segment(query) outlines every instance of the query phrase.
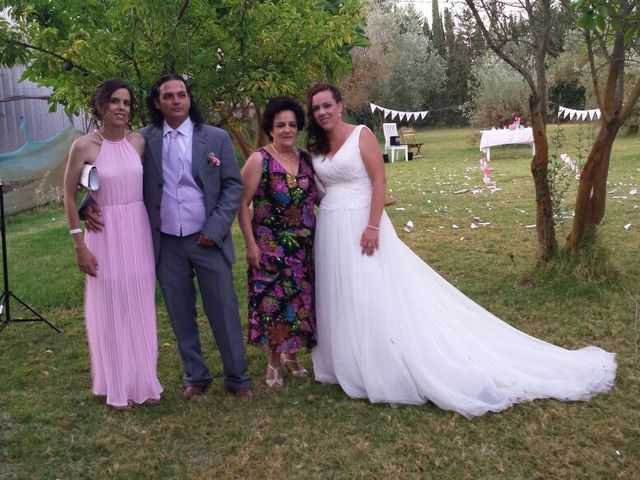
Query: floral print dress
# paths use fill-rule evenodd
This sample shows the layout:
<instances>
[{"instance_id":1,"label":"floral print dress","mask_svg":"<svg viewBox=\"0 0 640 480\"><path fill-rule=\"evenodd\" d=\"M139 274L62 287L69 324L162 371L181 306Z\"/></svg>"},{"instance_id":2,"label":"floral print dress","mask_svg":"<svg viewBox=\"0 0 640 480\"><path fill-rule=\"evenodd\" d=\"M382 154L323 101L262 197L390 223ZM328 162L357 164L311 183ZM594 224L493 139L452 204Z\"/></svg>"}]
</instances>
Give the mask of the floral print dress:
<instances>
[{"instance_id":1,"label":"floral print dress","mask_svg":"<svg viewBox=\"0 0 640 480\"><path fill-rule=\"evenodd\" d=\"M261 180L253 200L252 230L261 252L260 268L248 268L248 297L249 331L248 341L272 352L293 353L303 348L311 349L316 343L315 334L313 243L315 224L314 202L317 194L310 158L306 152L300 151L298 174L294 176L288 172L262 147L259 151L263 158Z\"/></svg>"}]
</instances>

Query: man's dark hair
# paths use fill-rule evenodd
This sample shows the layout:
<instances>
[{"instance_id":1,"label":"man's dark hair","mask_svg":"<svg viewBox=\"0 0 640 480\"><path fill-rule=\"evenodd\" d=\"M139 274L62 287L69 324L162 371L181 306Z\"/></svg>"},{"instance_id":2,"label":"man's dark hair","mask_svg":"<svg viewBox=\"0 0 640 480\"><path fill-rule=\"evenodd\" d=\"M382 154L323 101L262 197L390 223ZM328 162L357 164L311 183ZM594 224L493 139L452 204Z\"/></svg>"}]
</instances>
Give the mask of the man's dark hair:
<instances>
[{"instance_id":1,"label":"man's dark hair","mask_svg":"<svg viewBox=\"0 0 640 480\"><path fill-rule=\"evenodd\" d=\"M103 120L103 113L104 108L108 103L113 93L117 90L124 88L130 93L130 118L132 118L134 113L133 108L135 102L132 88L123 80L119 78L113 78L102 82L101 82L91 96L89 104L91 113L95 120L99 122Z\"/></svg>"},{"instance_id":2,"label":"man's dark hair","mask_svg":"<svg viewBox=\"0 0 640 480\"><path fill-rule=\"evenodd\" d=\"M261 127L270 140L273 141L273 138L270 132L273 130L274 117L279 113L283 111L292 111L295 115L298 132L304 128L305 120L305 116L304 111L298 101L291 97L285 96L280 97L276 97L269 100L264 111Z\"/></svg>"},{"instance_id":3,"label":"man's dark hair","mask_svg":"<svg viewBox=\"0 0 640 480\"><path fill-rule=\"evenodd\" d=\"M147 99L147 106L151 115L151 123L158 127L162 127L164 118L162 113L155 105L155 101L159 99L160 87L168 81L175 80L181 81L185 86L190 99L189 116L195 127L203 122L201 115L194 99L191 93L190 87L184 77L178 74L170 73L162 76L155 82Z\"/></svg>"}]
</instances>

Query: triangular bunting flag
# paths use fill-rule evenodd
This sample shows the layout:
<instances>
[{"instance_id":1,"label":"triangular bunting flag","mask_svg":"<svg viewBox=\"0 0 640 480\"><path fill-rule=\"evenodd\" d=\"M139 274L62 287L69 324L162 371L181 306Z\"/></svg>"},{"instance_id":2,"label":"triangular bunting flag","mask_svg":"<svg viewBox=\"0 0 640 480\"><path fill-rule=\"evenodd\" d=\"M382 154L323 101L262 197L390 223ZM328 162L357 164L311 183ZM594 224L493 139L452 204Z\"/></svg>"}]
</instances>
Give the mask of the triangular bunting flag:
<instances>
[{"instance_id":1,"label":"triangular bunting flag","mask_svg":"<svg viewBox=\"0 0 640 480\"><path fill-rule=\"evenodd\" d=\"M423 119L426 117L429 111L402 112L385 108L370 102L369 101L372 114L377 110L383 111L383 117L387 118L390 114L392 121L397 115L401 121L405 119L410 120L414 119L417 120L418 118Z\"/></svg>"},{"instance_id":2,"label":"triangular bunting flag","mask_svg":"<svg viewBox=\"0 0 640 480\"><path fill-rule=\"evenodd\" d=\"M599 119L601 114L600 109L578 110L570 109L559 105L558 112L558 117L565 118L580 120L593 120L594 117Z\"/></svg>"}]
</instances>

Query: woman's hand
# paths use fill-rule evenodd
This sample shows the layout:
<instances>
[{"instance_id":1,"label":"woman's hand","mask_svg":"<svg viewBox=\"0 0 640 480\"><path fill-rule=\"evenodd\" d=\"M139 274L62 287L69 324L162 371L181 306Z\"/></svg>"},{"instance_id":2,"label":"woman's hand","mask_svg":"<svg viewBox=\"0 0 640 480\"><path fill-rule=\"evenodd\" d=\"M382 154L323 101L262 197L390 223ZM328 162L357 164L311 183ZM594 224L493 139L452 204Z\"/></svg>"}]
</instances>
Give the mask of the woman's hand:
<instances>
[{"instance_id":1,"label":"woman's hand","mask_svg":"<svg viewBox=\"0 0 640 480\"><path fill-rule=\"evenodd\" d=\"M96 259L93 253L85 246L76 249L76 256L79 269L84 273L95 277L97 273L98 264Z\"/></svg>"},{"instance_id":2,"label":"woman's hand","mask_svg":"<svg viewBox=\"0 0 640 480\"><path fill-rule=\"evenodd\" d=\"M362 234L360 243L362 250L362 255L372 256L379 246L379 228L369 225L365 229Z\"/></svg>"},{"instance_id":3,"label":"woman's hand","mask_svg":"<svg viewBox=\"0 0 640 480\"><path fill-rule=\"evenodd\" d=\"M260 266L261 251L257 243L253 242L247 246L246 251L246 260L248 265L253 268L259 268Z\"/></svg>"}]
</instances>

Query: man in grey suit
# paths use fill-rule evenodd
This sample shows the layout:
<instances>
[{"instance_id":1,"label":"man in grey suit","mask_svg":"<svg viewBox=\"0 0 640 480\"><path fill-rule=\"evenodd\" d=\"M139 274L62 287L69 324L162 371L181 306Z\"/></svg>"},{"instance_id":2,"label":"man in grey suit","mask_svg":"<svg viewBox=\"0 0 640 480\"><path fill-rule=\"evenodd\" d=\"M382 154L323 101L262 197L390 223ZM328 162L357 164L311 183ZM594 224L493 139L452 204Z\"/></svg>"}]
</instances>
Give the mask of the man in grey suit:
<instances>
[{"instance_id":1,"label":"man in grey suit","mask_svg":"<svg viewBox=\"0 0 640 480\"><path fill-rule=\"evenodd\" d=\"M223 130L203 124L185 81L181 76L170 74L161 77L152 88L148 101L153 125L140 130L146 141L144 160L144 199L150 220L156 261L156 272L175 335L184 372L185 398L190 399L203 394L212 380L203 356L196 319L196 291L192 277L197 276L204 308L222 358L225 387L238 396L251 399L251 381L246 372L247 366L237 301L232 278L232 265L235 260L230 229L240 203L243 187L236 158L229 135ZM100 228L99 219L93 210L86 213L89 225Z\"/></svg>"}]
</instances>

